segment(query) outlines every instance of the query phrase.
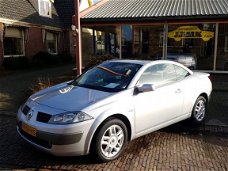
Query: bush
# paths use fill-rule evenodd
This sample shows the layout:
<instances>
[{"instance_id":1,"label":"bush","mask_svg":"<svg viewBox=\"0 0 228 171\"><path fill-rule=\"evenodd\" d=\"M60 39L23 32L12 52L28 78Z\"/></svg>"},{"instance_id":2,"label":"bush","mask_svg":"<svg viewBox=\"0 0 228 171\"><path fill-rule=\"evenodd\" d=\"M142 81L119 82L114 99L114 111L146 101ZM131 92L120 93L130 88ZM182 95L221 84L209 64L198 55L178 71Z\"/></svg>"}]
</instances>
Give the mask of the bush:
<instances>
[{"instance_id":1,"label":"bush","mask_svg":"<svg viewBox=\"0 0 228 171\"><path fill-rule=\"evenodd\" d=\"M61 62L65 63L69 63L72 62L72 57L69 52L66 51L60 54L59 53L60 60L61 58Z\"/></svg>"},{"instance_id":2,"label":"bush","mask_svg":"<svg viewBox=\"0 0 228 171\"><path fill-rule=\"evenodd\" d=\"M72 80L74 78L71 76L62 76L60 77L56 77L58 78L51 79L48 77L42 77L38 78L37 82L28 89L26 94L27 94L28 97L33 94L39 91L55 85L63 82Z\"/></svg>"},{"instance_id":3,"label":"bush","mask_svg":"<svg viewBox=\"0 0 228 171\"><path fill-rule=\"evenodd\" d=\"M85 67L85 71L86 71L91 68L105 61L115 59L115 57L111 55L107 54L108 55L95 56L90 58L88 65Z\"/></svg>"},{"instance_id":4,"label":"bush","mask_svg":"<svg viewBox=\"0 0 228 171\"><path fill-rule=\"evenodd\" d=\"M29 67L29 60L25 57L7 57L9 58L4 58L3 63L4 68L7 69L15 70L18 69L24 69Z\"/></svg>"},{"instance_id":5,"label":"bush","mask_svg":"<svg viewBox=\"0 0 228 171\"><path fill-rule=\"evenodd\" d=\"M48 66L56 64L59 64L61 61L60 57L57 55L53 55L47 52L41 51L39 52L35 55L33 56L32 61L32 65L36 67L41 67Z\"/></svg>"}]
</instances>

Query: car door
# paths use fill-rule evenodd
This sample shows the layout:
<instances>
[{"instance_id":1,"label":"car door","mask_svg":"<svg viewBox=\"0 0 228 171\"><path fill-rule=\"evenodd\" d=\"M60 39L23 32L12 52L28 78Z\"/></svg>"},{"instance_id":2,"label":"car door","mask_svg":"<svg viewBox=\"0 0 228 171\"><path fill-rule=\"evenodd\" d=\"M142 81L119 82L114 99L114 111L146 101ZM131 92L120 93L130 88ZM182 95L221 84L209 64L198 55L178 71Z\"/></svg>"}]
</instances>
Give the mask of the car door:
<instances>
[{"instance_id":1,"label":"car door","mask_svg":"<svg viewBox=\"0 0 228 171\"><path fill-rule=\"evenodd\" d=\"M174 65L176 73L178 83L179 81L181 85L184 98L183 104L183 108L182 113L185 114L191 113L191 111L195 102L197 94L197 86L196 88L197 82L197 78L192 75L185 69L179 66L175 65Z\"/></svg>"},{"instance_id":2,"label":"car door","mask_svg":"<svg viewBox=\"0 0 228 171\"><path fill-rule=\"evenodd\" d=\"M154 91L138 93L133 97L134 99L135 111L136 135L138 134L140 135L151 131L157 128L159 128L181 115L183 102L183 94L181 90L181 85L176 80L176 76L174 66L171 64L156 64L146 69L139 79L136 86L140 86L144 84L152 84L156 87Z\"/></svg>"}]
</instances>

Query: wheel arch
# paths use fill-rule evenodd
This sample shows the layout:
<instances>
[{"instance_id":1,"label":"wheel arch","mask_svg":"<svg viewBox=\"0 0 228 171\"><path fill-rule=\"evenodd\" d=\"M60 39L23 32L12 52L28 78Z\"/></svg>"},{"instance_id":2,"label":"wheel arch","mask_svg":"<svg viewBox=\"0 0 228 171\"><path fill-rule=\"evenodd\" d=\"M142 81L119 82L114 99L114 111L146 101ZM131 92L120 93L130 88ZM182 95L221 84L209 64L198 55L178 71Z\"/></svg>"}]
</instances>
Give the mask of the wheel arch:
<instances>
[{"instance_id":1,"label":"wheel arch","mask_svg":"<svg viewBox=\"0 0 228 171\"><path fill-rule=\"evenodd\" d=\"M205 98L205 99L208 104L209 98L208 96L207 93L201 93L197 98L201 96Z\"/></svg>"},{"instance_id":2,"label":"wheel arch","mask_svg":"<svg viewBox=\"0 0 228 171\"><path fill-rule=\"evenodd\" d=\"M191 114L190 117L192 115L192 111L194 106L197 99L202 96L203 97L204 97L206 101L206 105L208 105L209 99L208 95L206 95L208 94L204 92L202 93L197 96L195 96L195 100L193 102L191 110Z\"/></svg>"},{"instance_id":3,"label":"wheel arch","mask_svg":"<svg viewBox=\"0 0 228 171\"><path fill-rule=\"evenodd\" d=\"M191 112L191 116L190 119L192 123L197 125L202 123L205 119L205 114L207 109L209 98L207 94L208 93L201 93L196 99ZM203 116L201 115L203 114L199 114L203 117L199 118L197 118L195 114L195 106L197 105L199 97L200 98L202 98L200 99L204 98L206 102L205 103L205 110ZM198 111L197 112L198 114Z\"/></svg>"},{"instance_id":4,"label":"wheel arch","mask_svg":"<svg viewBox=\"0 0 228 171\"><path fill-rule=\"evenodd\" d=\"M92 139L91 137L89 144L88 145L88 152L92 151L91 150L91 146L92 148L93 141L95 141L95 138L98 133L98 132L101 128L105 122L113 118L119 119L120 120L126 125L128 134L128 141L132 140L131 139L132 133L132 128L129 120L125 115L121 114L115 114L111 115L102 121L96 129L92 135Z\"/></svg>"}]
</instances>

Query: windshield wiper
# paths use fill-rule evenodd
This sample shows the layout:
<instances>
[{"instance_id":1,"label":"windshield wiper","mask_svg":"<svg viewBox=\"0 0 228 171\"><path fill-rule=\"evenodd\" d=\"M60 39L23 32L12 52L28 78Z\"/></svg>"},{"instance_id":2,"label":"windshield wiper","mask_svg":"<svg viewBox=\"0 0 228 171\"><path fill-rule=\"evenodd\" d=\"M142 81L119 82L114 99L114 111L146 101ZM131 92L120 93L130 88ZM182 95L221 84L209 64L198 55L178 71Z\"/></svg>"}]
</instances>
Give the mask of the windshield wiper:
<instances>
[{"instance_id":1,"label":"windshield wiper","mask_svg":"<svg viewBox=\"0 0 228 171\"><path fill-rule=\"evenodd\" d=\"M111 73L115 75L127 77L127 75L119 73L118 73L107 68L102 66L96 66L96 67L105 71Z\"/></svg>"}]
</instances>

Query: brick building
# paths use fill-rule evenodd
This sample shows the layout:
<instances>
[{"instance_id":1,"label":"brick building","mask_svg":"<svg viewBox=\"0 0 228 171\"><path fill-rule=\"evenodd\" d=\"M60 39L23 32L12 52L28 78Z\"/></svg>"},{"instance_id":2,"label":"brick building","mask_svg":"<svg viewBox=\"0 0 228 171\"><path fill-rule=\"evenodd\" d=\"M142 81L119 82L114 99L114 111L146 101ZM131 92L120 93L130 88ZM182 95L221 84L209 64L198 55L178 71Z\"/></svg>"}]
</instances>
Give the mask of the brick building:
<instances>
[{"instance_id":1,"label":"brick building","mask_svg":"<svg viewBox=\"0 0 228 171\"><path fill-rule=\"evenodd\" d=\"M70 52L73 56L74 50L73 43L71 38L72 36L71 26L72 16L74 13L74 0L9 0L1 0L0 3L0 65L2 64L4 59L11 57L26 57L31 59L35 54L41 51L46 51L52 54L57 54L61 53L65 51Z\"/></svg>"}]
</instances>

